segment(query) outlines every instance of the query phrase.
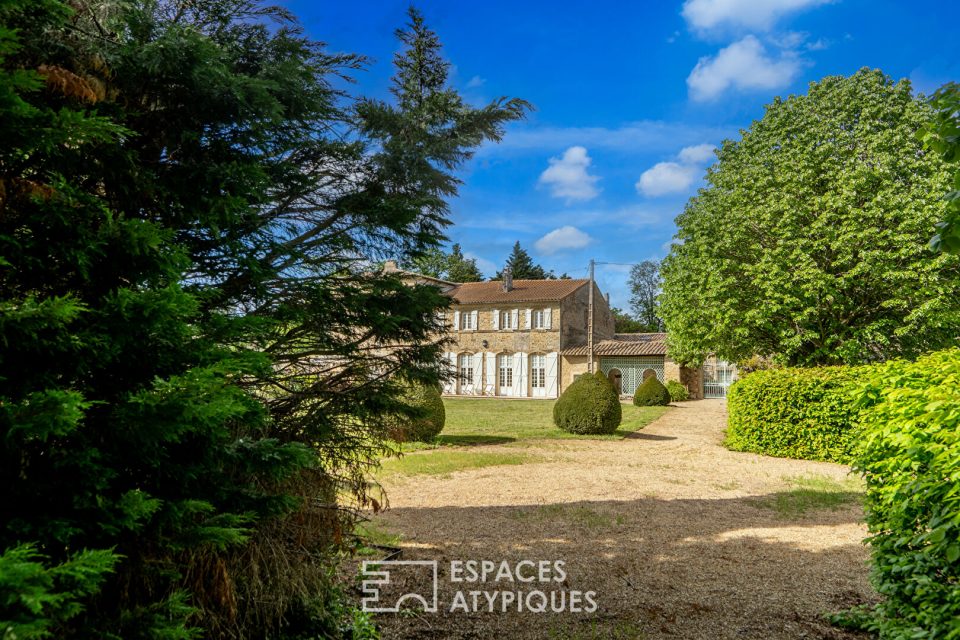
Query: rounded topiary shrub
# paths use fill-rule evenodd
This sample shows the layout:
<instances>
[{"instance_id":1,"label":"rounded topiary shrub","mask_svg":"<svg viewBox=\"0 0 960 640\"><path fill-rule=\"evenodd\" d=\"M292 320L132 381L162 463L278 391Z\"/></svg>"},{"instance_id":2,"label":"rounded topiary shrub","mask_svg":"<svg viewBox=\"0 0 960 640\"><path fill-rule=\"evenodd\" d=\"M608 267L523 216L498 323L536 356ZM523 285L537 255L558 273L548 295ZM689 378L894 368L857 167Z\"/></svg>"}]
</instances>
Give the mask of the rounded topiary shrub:
<instances>
[{"instance_id":1,"label":"rounded topiary shrub","mask_svg":"<svg viewBox=\"0 0 960 640\"><path fill-rule=\"evenodd\" d=\"M688 399L689 395L687 388L681 383L675 380L669 380L666 385L666 387L672 402L683 401Z\"/></svg>"},{"instance_id":2,"label":"rounded topiary shrub","mask_svg":"<svg viewBox=\"0 0 960 640\"><path fill-rule=\"evenodd\" d=\"M570 433L581 434L611 434L619 427L622 416L619 399L612 385L603 377L587 374L574 381L561 395L554 406L554 422L557 427Z\"/></svg>"},{"instance_id":3,"label":"rounded topiary shrub","mask_svg":"<svg viewBox=\"0 0 960 640\"><path fill-rule=\"evenodd\" d=\"M433 440L443 429L445 422L445 410L440 389L436 386L419 383L409 383L406 387L402 399L404 403L410 407L413 412L413 416L397 415L392 415L384 419L389 437L397 442L416 441L427 442Z\"/></svg>"},{"instance_id":4,"label":"rounded topiary shrub","mask_svg":"<svg viewBox=\"0 0 960 640\"><path fill-rule=\"evenodd\" d=\"M671 400L670 394L665 386L658 380L656 376L652 375L636 388L633 400L634 405L641 406L665 406L669 404Z\"/></svg>"}]
</instances>

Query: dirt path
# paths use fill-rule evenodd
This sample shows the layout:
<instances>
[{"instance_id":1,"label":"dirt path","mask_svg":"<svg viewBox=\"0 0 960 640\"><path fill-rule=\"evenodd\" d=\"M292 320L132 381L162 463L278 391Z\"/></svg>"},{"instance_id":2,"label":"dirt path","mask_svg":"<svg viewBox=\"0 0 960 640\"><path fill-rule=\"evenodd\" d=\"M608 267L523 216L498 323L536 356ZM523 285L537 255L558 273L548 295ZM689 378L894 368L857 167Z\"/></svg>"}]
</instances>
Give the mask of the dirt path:
<instances>
[{"instance_id":1,"label":"dirt path","mask_svg":"<svg viewBox=\"0 0 960 640\"><path fill-rule=\"evenodd\" d=\"M415 476L389 484L390 509L378 516L379 524L403 536L403 559L439 560L439 613L380 614L385 638L790 638L855 638L827 624L822 615L870 599L860 506L848 494L836 493L838 505L809 504L796 478L813 478L823 486L849 486L846 466L780 459L728 451L720 445L725 422L725 403L711 400L684 403L624 441L548 440L524 445L536 462L463 471L447 476ZM560 589L596 592L596 612L517 613L514 607L489 613L481 596L480 613L449 612L459 590L512 590L557 589L556 585L449 583L450 560L565 561L566 580ZM514 447L489 447L483 450L518 450Z\"/></svg>"}]
</instances>

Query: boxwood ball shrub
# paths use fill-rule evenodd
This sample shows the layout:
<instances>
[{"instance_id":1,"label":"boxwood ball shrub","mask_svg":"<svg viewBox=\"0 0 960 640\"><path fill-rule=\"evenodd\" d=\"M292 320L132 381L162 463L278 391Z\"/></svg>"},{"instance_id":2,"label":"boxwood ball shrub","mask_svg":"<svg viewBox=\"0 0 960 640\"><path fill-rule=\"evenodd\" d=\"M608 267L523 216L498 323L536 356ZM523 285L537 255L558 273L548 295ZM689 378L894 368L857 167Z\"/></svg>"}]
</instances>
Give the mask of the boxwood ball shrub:
<instances>
[{"instance_id":1,"label":"boxwood ball shrub","mask_svg":"<svg viewBox=\"0 0 960 640\"><path fill-rule=\"evenodd\" d=\"M726 444L730 449L759 453L772 456L849 463L856 446L857 411L854 406L854 390L857 379L865 374L869 367L839 367L769 369L750 373L732 385L728 393L728 426Z\"/></svg>"},{"instance_id":2,"label":"boxwood ball shrub","mask_svg":"<svg viewBox=\"0 0 960 640\"><path fill-rule=\"evenodd\" d=\"M561 395L554 406L553 414L555 426L567 432L577 434L612 434L620 424L622 417L622 411L617 393L605 378L595 375L586 374L574 381Z\"/></svg>"},{"instance_id":3,"label":"boxwood ball shrub","mask_svg":"<svg viewBox=\"0 0 960 640\"><path fill-rule=\"evenodd\" d=\"M445 424L445 409L442 398L441 390L437 386L418 383L408 383L407 388L403 395L403 401L413 412L413 416L395 415L389 416L385 420L389 436L397 442L415 441L430 442L442 431Z\"/></svg>"},{"instance_id":4,"label":"boxwood ball shrub","mask_svg":"<svg viewBox=\"0 0 960 640\"><path fill-rule=\"evenodd\" d=\"M633 403L637 406L665 406L669 404L671 400L670 394L667 388L658 380L656 376L652 375L638 386L634 394Z\"/></svg>"},{"instance_id":5,"label":"boxwood ball shrub","mask_svg":"<svg viewBox=\"0 0 960 640\"><path fill-rule=\"evenodd\" d=\"M689 395L687 388L682 384L675 380L669 380L666 385L667 390L669 394L671 402L683 401L688 399Z\"/></svg>"},{"instance_id":6,"label":"boxwood ball shrub","mask_svg":"<svg viewBox=\"0 0 960 640\"><path fill-rule=\"evenodd\" d=\"M960 638L960 350L953 349L924 356L915 362L895 361L875 367L859 390L863 445L854 466L867 481L866 514L872 552L872 583L884 599L869 611L866 627L882 638Z\"/></svg>"}]
</instances>

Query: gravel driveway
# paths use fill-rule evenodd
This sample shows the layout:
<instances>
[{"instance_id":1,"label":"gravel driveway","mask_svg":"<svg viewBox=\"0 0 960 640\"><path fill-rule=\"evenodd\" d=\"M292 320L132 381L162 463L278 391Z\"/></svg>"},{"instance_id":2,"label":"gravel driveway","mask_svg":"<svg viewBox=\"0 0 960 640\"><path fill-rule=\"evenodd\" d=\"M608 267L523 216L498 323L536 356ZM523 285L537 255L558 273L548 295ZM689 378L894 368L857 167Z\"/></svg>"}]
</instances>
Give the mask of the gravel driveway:
<instances>
[{"instance_id":1,"label":"gravel driveway","mask_svg":"<svg viewBox=\"0 0 960 640\"><path fill-rule=\"evenodd\" d=\"M548 440L522 444L533 463L466 470L446 476L416 476L394 480L387 486L390 508L376 516L379 525L402 536L403 559L439 560L439 611L377 615L386 638L696 638L845 638L860 637L829 626L823 614L871 600L861 508L847 466L773 458L729 451L721 446L726 416L722 399L682 403L635 435L622 441ZM534 613L495 603L489 612L481 599L480 612L450 611L459 590L519 590L520 600L530 589L559 587L505 582L478 584L450 583L450 562L459 560L530 561L564 561L565 579L559 589L595 593L596 611ZM833 495L835 503L810 502L804 479L819 485L853 488ZM519 445L474 447L470 450L517 451ZM426 589L413 578L404 587Z\"/></svg>"}]
</instances>

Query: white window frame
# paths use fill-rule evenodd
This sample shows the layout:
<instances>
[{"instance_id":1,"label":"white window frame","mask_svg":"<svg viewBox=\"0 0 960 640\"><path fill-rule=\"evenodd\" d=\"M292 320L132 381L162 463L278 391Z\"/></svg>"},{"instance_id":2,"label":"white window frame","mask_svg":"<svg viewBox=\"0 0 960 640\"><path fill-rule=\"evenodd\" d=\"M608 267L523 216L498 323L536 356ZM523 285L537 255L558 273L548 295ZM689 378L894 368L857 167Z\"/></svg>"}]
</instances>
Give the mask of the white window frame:
<instances>
[{"instance_id":1,"label":"white window frame","mask_svg":"<svg viewBox=\"0 0 960 640\"><path fill-rule=\"evenodd\" d=\"M513 356L508 354L499 354L497 357L497 364L499 388L502 390L507 389L512 389L514 383L513 370Z\"/></svg>"},{"instance_id":2,"label":"white window frame","mask_svg":"<svg viewBox=\"0 0 960 640\"><path fill-rule=\"evenodd\" d=\"M474 313L469 311L465 312L460 312L460 322L461 326L458 329L466 331L469 330L475 330L476 328L474 325Z\"/></svg>"},{"instance_id":3,"label":"white window frame","mask_svg":"<svg viewBox=\"0 0 960 640\"><path fill-rule=\"evenodd\" d=\"M545 354L532 354L530 357L530 377L532 389L546 389L546 379L547 359Z\"/></svg>"},{"instance_id":4,"label":"white window frame","mask_svg":"<svg viewBox=\"0 0 960 640\"><path fill-rule=\"evenodd\" d=\"M462 385L472 385L474 381L474 354L466 353L458 354L458 374L459 380Z\"/></svg>"},{"instance_id":5,"label":"white window frame","mask_svg":"<svg viewBox=\"0 0 960 640\"><path fill-rule=\"evenodd\" d=\"M546 329L546 309L534 309L532 313L532 329Z\"/></svg>"},{"instance_id":6,"label":"white window frame","mask_svg":"<svg viewBox=\"0 0 960 640\"><path fill-rule=\"evenodd\" d=\"M514 312L511 310L500 310L499 326L500 330L513 330L517 328L513 324L514 316Z\"/></svg>"}]
</instances>

